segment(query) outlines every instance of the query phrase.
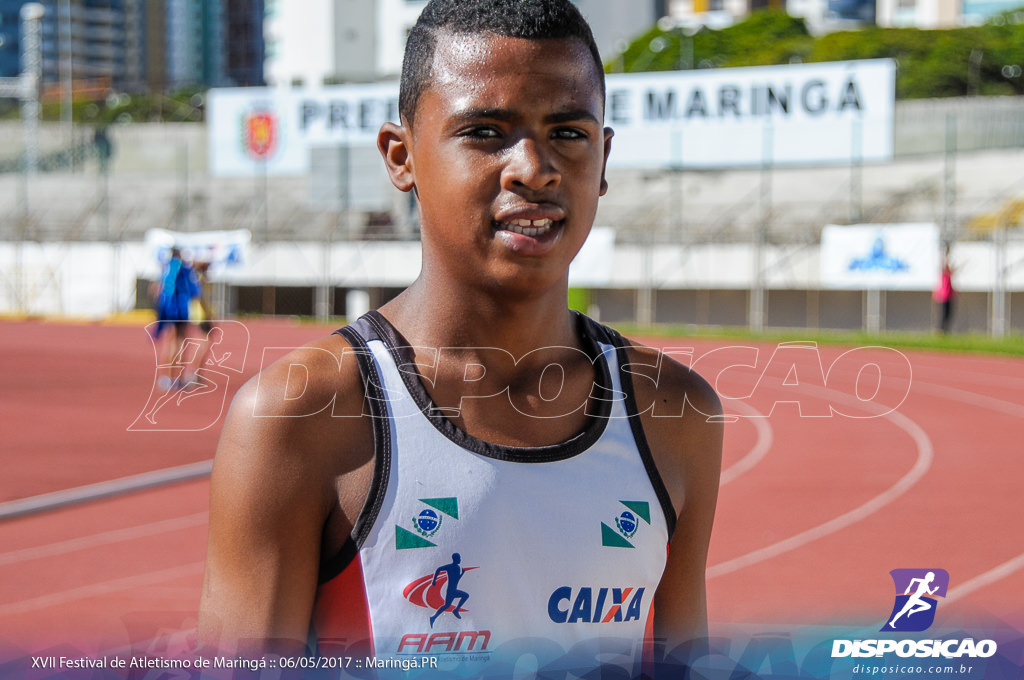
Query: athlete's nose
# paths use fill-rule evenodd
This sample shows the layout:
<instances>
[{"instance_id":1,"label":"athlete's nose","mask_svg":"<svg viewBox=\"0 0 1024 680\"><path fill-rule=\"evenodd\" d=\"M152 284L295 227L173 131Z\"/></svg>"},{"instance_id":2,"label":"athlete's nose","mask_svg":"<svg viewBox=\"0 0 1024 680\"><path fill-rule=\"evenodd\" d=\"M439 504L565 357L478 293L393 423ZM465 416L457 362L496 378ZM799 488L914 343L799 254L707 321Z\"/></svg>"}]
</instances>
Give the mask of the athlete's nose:
<instances>
[{"instance_id":1,"label":"athlete's nose","mask_svg":"<svg viewBox=\"0 0 1024 680\"><path fill-rule=\"evenodd\" d=\"M508 149L508 161L502 173L503 188L512 190L523 187L532 190L556 187L560 181L561 174L554 162L550 152L542 142L538 142L529 136L524 136Z\"/></svg>"}]
</instances>

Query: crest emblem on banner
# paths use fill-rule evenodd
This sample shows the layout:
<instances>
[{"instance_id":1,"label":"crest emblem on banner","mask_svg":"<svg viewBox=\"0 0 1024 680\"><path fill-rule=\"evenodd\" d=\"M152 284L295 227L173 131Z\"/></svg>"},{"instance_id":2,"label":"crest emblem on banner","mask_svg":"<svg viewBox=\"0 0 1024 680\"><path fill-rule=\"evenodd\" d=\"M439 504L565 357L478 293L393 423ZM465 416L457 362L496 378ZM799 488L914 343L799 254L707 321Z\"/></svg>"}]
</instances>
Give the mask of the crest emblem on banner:
<instances>
[{"instance_id":1,"label":"crest emblem on banner","mask_svg":"<svg viewBox=\"0 0 1024 680\"><path fill-rule=\"evenodd\" d=\"M264 109L254 109L245 114L242 121L242 137L243 145L248 156L255 160L268 160L275 152L277 148L280 134L278 117L271 111Z\"/></svg>"}]
</instances>

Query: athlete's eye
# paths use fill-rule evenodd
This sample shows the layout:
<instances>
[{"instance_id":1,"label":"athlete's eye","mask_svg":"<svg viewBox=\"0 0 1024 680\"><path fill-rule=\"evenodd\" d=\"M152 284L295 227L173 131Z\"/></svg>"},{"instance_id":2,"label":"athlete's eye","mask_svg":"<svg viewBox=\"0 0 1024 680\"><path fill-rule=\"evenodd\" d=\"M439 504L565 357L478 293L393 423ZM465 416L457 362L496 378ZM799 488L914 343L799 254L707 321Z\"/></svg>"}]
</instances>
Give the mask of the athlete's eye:
<instances>
[{"instance_id":1,"label":"athlete's eye","mask_svg":"<svg viewBox=\"0 0 1024 680\"><path fill-rule=\"evenodd\" d=\"M488 126L476 126L467 129L461 133L461 136L476 139L496 139L500 137L500 132L495 128Z\"/></svg>"},{"instance_id":2,"label":"athlete's eye","mask_svg":"<svg viewBox=\"0 0 1024 680\"><path fill-rule=\"evenodd\" d=\"M587 138L587 134L583 131L576 128L556 128L552 133L552 137L556 139L568 140L585 139Z\"/></svg>"}]
</instances>

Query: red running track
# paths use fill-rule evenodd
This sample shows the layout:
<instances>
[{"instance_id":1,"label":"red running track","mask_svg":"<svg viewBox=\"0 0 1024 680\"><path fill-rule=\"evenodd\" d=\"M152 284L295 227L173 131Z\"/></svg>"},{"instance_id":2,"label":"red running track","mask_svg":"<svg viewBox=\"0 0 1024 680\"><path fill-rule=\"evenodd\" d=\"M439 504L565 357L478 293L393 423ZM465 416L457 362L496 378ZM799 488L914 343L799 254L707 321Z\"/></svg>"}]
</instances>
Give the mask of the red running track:
<instances>
[{"instance_id":1,"label":"red running track","mask_svg":"<svg viewBox=\"0 0 1024 680\"><path fill-rule=\"evenodd\" d=\"M867 348L752 345L678 340L649 340L689 359L721 391L728 415L721 492L708 569L709 610L713 629L731 626L880 625L893 604L893 586L887 572L895 568L944 568L952 578L942 617L963 626L1005 624L1024 629L1024 446L1024 360ZM84 653L127 648L154 652L182 642L195 622L205 548L208 486L203 472L215 448L222 411L231 394L267 358L319 336L329 329L280 321L259 321L228 326L219 352L230 354L210 377L219 388L179 404L170 402L145 421L153 406L154 352L142 327L0 322L0 419L3 435L0 515L23 512L34 499L53 508L0 519L0 657L69 645ZM107 496L110 481L125 479L128 486L150 484L132 493ZM86 486L93 499L76 503L73 491Z\"/></svg>"}]
</instances>

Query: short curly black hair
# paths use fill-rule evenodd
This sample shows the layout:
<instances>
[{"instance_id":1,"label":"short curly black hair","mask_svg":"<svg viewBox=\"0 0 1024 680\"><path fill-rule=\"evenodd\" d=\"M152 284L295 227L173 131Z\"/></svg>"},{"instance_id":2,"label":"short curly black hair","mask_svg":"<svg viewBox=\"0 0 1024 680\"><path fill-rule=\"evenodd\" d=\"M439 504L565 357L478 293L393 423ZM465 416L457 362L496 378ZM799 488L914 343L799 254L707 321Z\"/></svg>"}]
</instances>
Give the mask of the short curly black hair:
<instances>
[{"instance_id":1,"label":"short curly black hair","mask_svg":"<svg viewBox=\"0 0 1024 680\"><path fill-rule=\"evenodd\" d=\"M503 37L530 39L577 39L589 49L600 77L602 100L605 92L603 64L591 30L583 16L570 0L430 0L410 32L405 49L400 86L399 111L403 118L412 123L419 98L429 84L438 35L445 32L456 34L476 34L488 32Z\"/></svg>"}]
</instances>

